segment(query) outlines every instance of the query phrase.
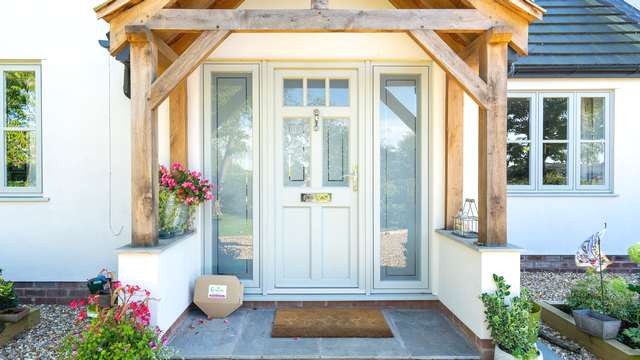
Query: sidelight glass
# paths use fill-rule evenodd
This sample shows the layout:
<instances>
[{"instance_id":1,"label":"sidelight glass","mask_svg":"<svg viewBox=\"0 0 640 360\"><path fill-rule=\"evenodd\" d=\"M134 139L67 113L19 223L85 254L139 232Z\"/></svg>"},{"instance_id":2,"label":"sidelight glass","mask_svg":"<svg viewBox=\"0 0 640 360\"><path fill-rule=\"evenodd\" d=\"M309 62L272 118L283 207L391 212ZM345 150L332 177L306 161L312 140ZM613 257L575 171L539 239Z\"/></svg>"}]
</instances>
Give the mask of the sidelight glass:
<instances>
[{"instance_id":1,"label":"sidelight glass","mask_svg":"<svg viewBox=\"0 0 640 360\"><path fill-rule=\"evenodd\" d=\"M379 128L380 136L380 246L381 280L420 280L420 216L419 212L420 187L419 168L420 158L419 154L420 144L419 134L420 124L420 109L418 104L420 84L419 75L382 75L381 79Z\"/></svg>"},{"instance_id":2,"label":"sidelight glass","mask_svg":"<svg viewBox=\"0 0 640 360\"><path fill-rule=\"evenodd\" d=\"M324 156L324 178L323 180L324 186L348 186L349 182L348 175L350 175L349 162L349 125L347 119L328 119L324 121L323 134Z\"/></svg>"},{"instance_id":3,"label":"sidelight glass","mask_svg":"<svg viewBox=\"0 0 640 360\"><path fill-rule=\"evenodd\" d=\"M215 241L213 261L213 272L219 274L235 275L242 279L252 279L254 262L253 203L254 160L253 155L254 131L252 100L252 74L213 74L211 81L213 98L212 111L212 156L216 197L213 212L213 237Z\"/></svg>"},{"instance_id":4,"label":"sidelight glass","mask_svg":"<svg viewBox=\"0 0 640 360\"><path fill-rule=\"evenodd\" d=\"M283 153L284 186L302 186L310 181L310 156L311 137L310 120L302 118L287 118L283 120Z\"/></svg>"}]
</instances>

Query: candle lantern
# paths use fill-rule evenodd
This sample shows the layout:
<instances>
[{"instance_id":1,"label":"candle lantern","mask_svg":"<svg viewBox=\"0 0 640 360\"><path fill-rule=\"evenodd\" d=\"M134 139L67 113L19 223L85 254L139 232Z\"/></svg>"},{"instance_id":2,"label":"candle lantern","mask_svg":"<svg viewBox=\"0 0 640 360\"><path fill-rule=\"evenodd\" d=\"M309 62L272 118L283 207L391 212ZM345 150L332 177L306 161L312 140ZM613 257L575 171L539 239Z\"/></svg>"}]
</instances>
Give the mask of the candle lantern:
<instances>
[{"instance_id":1,"label":"candle lantern","mask_svg":"<svg viewBox=\"0 0 640 360\"><path fill-rule=\"evenodd\" d=\"M462 237L469 238L478 238L478 212L476 203L474 199L465 199L463 206L456 216L454 220L454 234Z\"/></svg>"}]
</instances>

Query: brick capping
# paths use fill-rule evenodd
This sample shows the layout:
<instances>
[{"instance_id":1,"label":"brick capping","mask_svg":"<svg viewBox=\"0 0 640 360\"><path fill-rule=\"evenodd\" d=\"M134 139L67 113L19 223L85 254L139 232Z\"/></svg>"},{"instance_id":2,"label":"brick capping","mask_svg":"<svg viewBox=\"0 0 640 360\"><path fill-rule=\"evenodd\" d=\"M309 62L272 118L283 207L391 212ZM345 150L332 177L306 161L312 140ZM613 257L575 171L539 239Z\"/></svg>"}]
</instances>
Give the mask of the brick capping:
<instances>
[{"instance_id":1,"label":"brick capping","mask_svg":"<svg viewBox=\"0 0 640 360\"><path fill-rule=\"evenodd\" d=\"M574 255L521 255L521 270L526 271L540 271L565 272L586 271L583 269L578 269L575 264L575 260ZM608 258L614 262L606 270L617 272L634 272L640 270L640 266L632 262L627 255L607 255Z\"/></svg>"},{"instance_id":2,"label":"brick capping","mask_svg":"<svg viewBox=\"0 0 640 360\"><path fill-rule=\"evenodd\" d=\"M64 305L68 304L74 299L86 298L89 294L87 287L86 282L15 282L15 290L19 302L23 304L59 304Z\"/></svg>"}]
</instances>

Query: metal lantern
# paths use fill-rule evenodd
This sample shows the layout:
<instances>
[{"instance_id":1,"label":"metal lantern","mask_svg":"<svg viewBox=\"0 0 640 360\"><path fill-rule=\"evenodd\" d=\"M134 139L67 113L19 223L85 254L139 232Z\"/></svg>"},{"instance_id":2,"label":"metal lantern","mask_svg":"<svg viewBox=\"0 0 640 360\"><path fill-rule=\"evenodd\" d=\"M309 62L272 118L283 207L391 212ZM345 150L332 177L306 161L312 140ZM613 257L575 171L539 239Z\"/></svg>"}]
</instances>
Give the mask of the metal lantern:
<instances>
[{"instance_id":1,"label":"metal lantern","mask_svg":"<svg viewBox=\"0 0 640 360\"><path fill-rule=\"evenodd\" d=\"M462 237L469 238L478 238L478 212L476 203L474 199L465 199L463 206L456 216L454 220L454 234Z\"/></svg>"}]
</instances>

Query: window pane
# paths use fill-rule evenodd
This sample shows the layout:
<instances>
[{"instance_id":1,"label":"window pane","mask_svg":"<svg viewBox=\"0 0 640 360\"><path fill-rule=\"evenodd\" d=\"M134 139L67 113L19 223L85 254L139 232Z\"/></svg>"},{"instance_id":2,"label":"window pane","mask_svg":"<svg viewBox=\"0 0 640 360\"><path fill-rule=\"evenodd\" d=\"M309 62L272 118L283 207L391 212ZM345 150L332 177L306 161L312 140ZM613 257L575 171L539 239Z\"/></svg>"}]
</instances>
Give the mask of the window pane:
<instances>
[{"instance_id":1,"label":"window pane","mask_svg":"<svg viewBox=\"0 0 640 360\"><path fill-rule=\"evenodd\" d=\"M605 144L600 142L597 143L582 143L580 150L580 185L605 185Z\"/></svg>"},{"instance_id":2,"label":"window pane","mask_svg":"<svg viewBox=\"0 0 640 360\"><path fill-rule=\"evenodd\" d=\"M36 187L37 168L36 163L36 133L33 131L5 131L6 154L5 152L6 173L5 186L10 187Z\"/></svg>"},{"instance_id":3,"label":"window pane","mask_svg":"<svg viewBox=\"0 0 640 360\"><path fill-rule=\"evenodd\" d=\"M604 97L583 97L581 100L581 140L603 140L605 135L605 101Z\"/></svg>"},{"instance_id":4,"label":"window pane","mask_svg":"<svg viewBox=\"0 0 640 360\"><path fill-rule=\"evenodd\" d=\"M330 106L349 106L349 80L332 79L330 82Z\"/></svg>"},{"instance_id":5,"label":"window pane","mask_svg":"<svg viewBox=\"0 0 640 360\"><path fill-rule=\"evenodd\" d=\"M331 119L325 120L324 127L324 173L324 186L348 186L350 180L345 176L350 174L349 167L349 134L348 121L344 119Z\"/></svg>"},{"instance_id":6,"label":"window pane","mask_svg":"<svg viewBox=\"0 0 640 360\"><path fill-rule=\"evenodd\" d=\"M380 232L381 280L420 280L419 196L419 139L417 135L418 121L418 87L419 81L416 76L383 76L381 83L383 87L381 91L380 127Z\"/></svg>"},{"instance_id":7,"label":"window pane","mask_svg":"<svg viewBox=\"0 0 640 360\"><path fill-rule=\"evenodd\" d=\"M284 82L283 92L283 96L284 106L303 106L303 79L285 79Z\"/></svg>"},{"instance_id":8,"label":"window pane","mask_svg":"<svg viewBox=\"0 0 640 360\"><path fill-rule=\"evenodd\" d=\"M543 183L546 185L565 185L568 183L567 176L567 165L568 145L565 143L560 144L554 143L543 144L543 156L544 160L543 167Z\"/></svg>"},{"instance_id":9,"label":"window pane","mask_svg":"<svg viewBox=\"0 0 640 360\"><path fill-rule=\"evenodd\" d=\"M307 79L307 106L326 106L325 85L325 80L323 79L319 80L315 79Z\"/></svg>"},{"instance_id":10,"label":"window pane","mask_svg":"<svg viewBox=\"0 0 640 360\"><path fill-rule=\"evenodd\" d=\"M564 97L557 97L555 98L552 97L543 99L543 132L545 140L567 140L568 118L568 98Z\"/></svg>"},{"instance_id":11,"label":"window pane","mask_svg":"<svg viewBox=\"0 0 640 360\"><path fill-rule=\"evenodd\" d=\"M530 128L530 118L531 98L514 98L508 98L508 124L508 141L518 141L529 140Z\"/></svg>"},{"instance_id":12,"label":"window pane","mask_svg":"<svg viewBox=\"0 0 640 360\"><path fill-rule=\"evenodd\" d=\"M34 71L7 71L5 74L5 83L6 91L5 95L6 117L6 127L34 127L36 124L36 76Z\"/></svg>"},{"instance_id":13,"label":"window pane","mask_svg":"<svg viewBox=\"0 0 640 360\"><path fill-rule=\"evenodd\" d=\"M284 182L285 186L302 186L306 181L310 180L310 149L311 141L310 124L307 119L283 119L283 130Z\"/></svg>"},{"instance_id":14,"label":"window pane","mask_svg":"<svg viewBox=\"0 0 640 360\"><path fill-rule=\"evenodd\" d=\"M217 244L217 258L215 273L235 275L242 279L253 279L253 271L253 137L251 79L251 74L225 75L214 74L213 88L214 100L212 144L213 144L213 161L215 172L213 180L216 185L216 202L213 221L214 238Z\"/></svg>"},{"instance_id":15,"label":"window pane","mask_svg":"<svg viewBox=\"0 0 640 360\"><path fill-rule=\"evenodd\" d=\"M507 146L507 169L508 185L529 185L530 183L529 167L530 163L530 143L509 143Z\"/></svg>"}]
</instances>

